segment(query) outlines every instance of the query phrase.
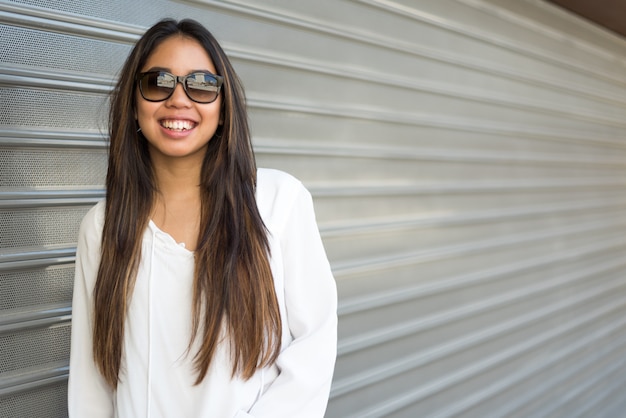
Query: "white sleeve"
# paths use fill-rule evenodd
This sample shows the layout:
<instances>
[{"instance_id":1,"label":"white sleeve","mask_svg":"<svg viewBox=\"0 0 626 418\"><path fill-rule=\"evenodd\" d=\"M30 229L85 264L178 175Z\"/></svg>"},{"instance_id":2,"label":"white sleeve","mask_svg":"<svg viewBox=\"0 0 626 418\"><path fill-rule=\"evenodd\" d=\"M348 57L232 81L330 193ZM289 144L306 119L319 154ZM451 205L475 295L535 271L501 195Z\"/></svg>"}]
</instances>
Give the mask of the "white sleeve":
<instances>
[{"instance_id":1,"label":"white sleeve","mask_svg":"<svg viewBox=\"0 0 626 418\"><path fill-rule=\"evenodd\" d=\"M92 339L93 302L92 297L93 287L96 279L100 258L101 223L99 217L102 208L101 204L89 212L82 221L79 233L77 248L73 296L70 365L68 387L68 410L70 418L113 418L113 393L97 369L93 360Z\"/></svg>"},{"instance_id":2,"label":"white sleeve","mask_svg":"<svg viewBox=\"0 0 626 418\"><path fill-rule=\"evenodd\" d=\"M255 418L323 418L327 406L336 357L337 343L337 293L336 286L317 226L311 194L299 183L293 206L287 215L281 237L281 250L283 255L286 317L283 321L283 327L287 327L294 340L280 353L276 363L280 374L246 415Z\"/></svg>"}]
</instances>

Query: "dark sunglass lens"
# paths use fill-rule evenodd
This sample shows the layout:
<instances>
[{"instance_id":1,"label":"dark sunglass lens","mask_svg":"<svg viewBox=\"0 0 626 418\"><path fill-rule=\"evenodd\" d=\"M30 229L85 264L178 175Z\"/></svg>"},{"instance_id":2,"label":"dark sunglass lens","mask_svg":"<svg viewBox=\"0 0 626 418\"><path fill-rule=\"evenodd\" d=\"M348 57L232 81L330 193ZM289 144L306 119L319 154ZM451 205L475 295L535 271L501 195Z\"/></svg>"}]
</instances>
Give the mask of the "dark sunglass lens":
<instances>
[{"instance_id":1,"label":"dark sunglass lens","mask_svg":"<svg viewBox=\"0 0 626 418\"><path fill-rule=\"evenodd\" d=\"M210 74L204 73L195 73L188 76L186 80L186 90L190 98L196 101L208 103L214 101L217 97L219 90L217 79Z\"/></svg>"},{"instance_id":2,"label":"dark sunglass lens","mask_svg":"<svg viewBox=\"0 0 626 418\"><path fill-rule=\"evenodd\" d=\"M155 101L163 100L170 96L175 87L176 81L172 75L162 72L151 72L144 75L141 79L141 90L145 99L150 100L157 100Z\"/></svg>"}]
</instances>

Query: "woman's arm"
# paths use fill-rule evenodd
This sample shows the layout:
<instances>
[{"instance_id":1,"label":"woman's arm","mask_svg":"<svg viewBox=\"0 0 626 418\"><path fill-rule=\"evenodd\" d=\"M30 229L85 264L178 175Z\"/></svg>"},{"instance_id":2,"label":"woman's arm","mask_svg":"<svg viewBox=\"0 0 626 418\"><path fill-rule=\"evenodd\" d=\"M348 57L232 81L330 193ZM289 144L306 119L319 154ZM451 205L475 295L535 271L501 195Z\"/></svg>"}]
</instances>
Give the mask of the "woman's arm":
<instances>
[{"instance_id":1,"label":"woman's arm","mask_svg":"<svg viewBox=\"0 0 626 418\"><path fill-rule=\"evenodd\" d=\"M93 360L92 340L93 306L92 293L99 265L103 207L101 203L89 211L82 221L79 233L77 248L75 274L75 280L73 292L71 346L69 379L68 386L68 405L69 417L74 418L113 418L113 396L112 391L106 383L97 369Z\"/></svg>"},{"instance_id":2,"label":"woman's arm","mask_svg":"<svg viewBox=\"0 0 626 418\"><path fill-rule=\"evenodd\" d=\"M337 297L336 286L317 226L311 196L299 182L292 208L288 213L281 236L281 246L284 268L286 321L283 317L283 327L287 327L293 338L291 344L283 349L276 362L280 374L252 408L247 416L258 418L322 418L326 409L335 364L337 345Z\"/></svg>"}]
</instances>

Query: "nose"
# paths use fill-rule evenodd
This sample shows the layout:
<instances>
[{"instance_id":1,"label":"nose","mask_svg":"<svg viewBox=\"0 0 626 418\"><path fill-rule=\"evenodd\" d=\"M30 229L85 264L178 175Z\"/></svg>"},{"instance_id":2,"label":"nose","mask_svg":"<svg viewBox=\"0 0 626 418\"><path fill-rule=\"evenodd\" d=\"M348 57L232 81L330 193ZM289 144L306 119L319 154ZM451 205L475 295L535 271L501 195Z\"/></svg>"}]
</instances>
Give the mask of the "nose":
<instances>
[{"instance_id":1,"label":"nose","mask_svg":"<svg viewBox=\"0 0 626 418\"><path fill-rule=\"evenodd\" d=\"M187 95L184 89L183 82L177 80L174 90L171 96L166 100L167 104L173 107L187 107L191 105L191 101Z\"/></svg>"}]
</instances>

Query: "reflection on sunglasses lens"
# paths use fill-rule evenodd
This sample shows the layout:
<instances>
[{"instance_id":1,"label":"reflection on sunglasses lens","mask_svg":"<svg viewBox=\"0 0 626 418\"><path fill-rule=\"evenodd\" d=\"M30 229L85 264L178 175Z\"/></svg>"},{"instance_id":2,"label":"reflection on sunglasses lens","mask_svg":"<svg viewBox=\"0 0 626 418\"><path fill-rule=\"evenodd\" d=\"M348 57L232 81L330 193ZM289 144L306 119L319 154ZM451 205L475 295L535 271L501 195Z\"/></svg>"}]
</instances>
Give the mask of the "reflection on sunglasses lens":
<instances>
[{"instance_id":1,"label":"reflection on sunglasses lens","mask_svg":"<svg viewBox=\"0 0 626 418\"><path fill-rule=\"evenodd\" d=\"M175 81L174 77L170 76L169 74L165 74L161 73L162 74L159 74L156 80L156 86L158 87L162 87L172 89L175 87Z\"/></svg>"},{"instance_id":2,"label":"reflection on sunglasses lens","mask_svg":"<svg viewBox=\"0 0 626 418\"><path fill-rule=\"evenodd\" d=\"M209 103L215 100L219 92L219 83L217 78L210 74L200 72L187 75L181 79L167 72L150 72L142 75L139 80L140 90L142 95L146 100L155 101L162 101L168 99L175 90L177 82L180 80L188 97L193 100L202 103Z\"/></svg>"}]
</instances>

